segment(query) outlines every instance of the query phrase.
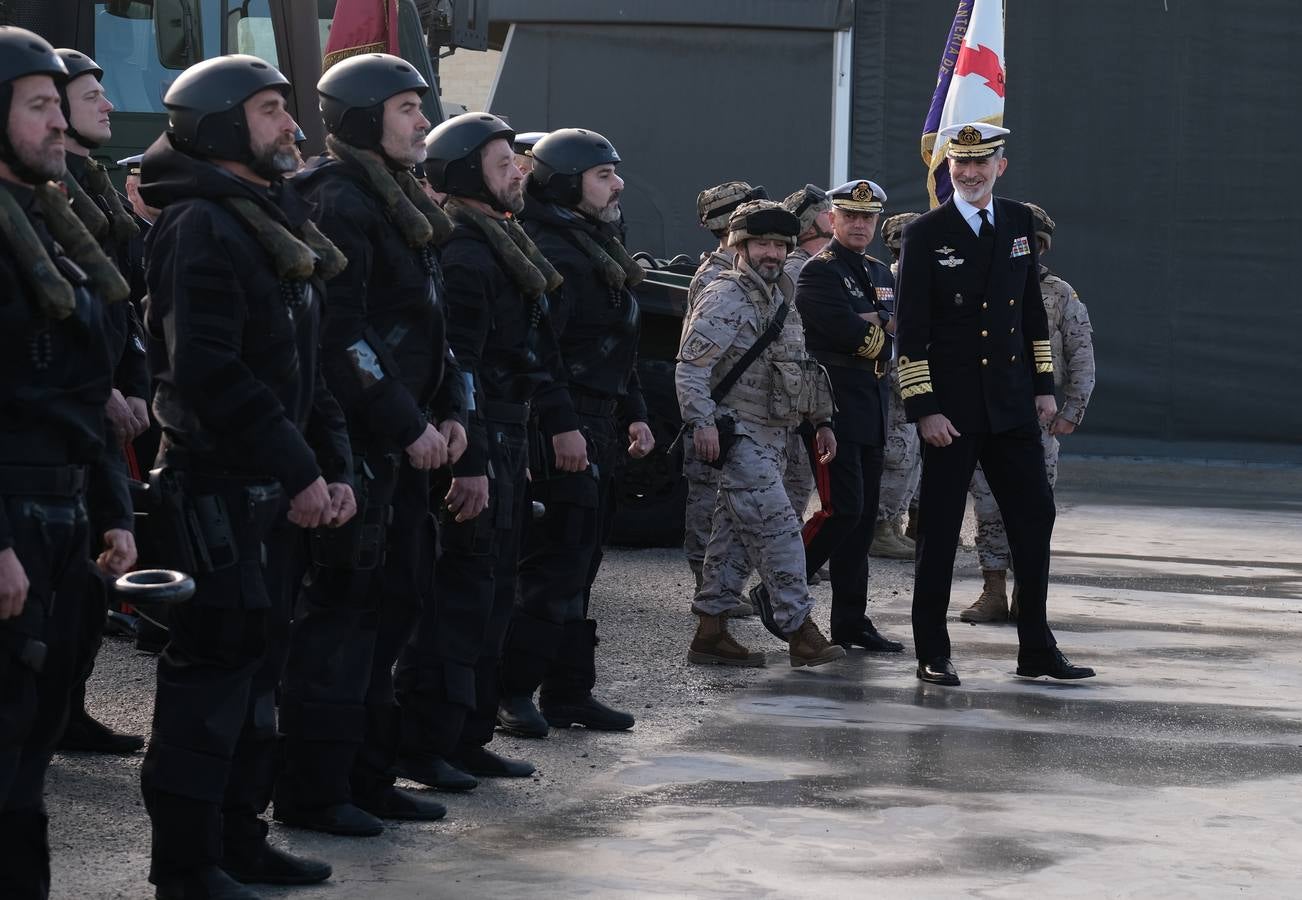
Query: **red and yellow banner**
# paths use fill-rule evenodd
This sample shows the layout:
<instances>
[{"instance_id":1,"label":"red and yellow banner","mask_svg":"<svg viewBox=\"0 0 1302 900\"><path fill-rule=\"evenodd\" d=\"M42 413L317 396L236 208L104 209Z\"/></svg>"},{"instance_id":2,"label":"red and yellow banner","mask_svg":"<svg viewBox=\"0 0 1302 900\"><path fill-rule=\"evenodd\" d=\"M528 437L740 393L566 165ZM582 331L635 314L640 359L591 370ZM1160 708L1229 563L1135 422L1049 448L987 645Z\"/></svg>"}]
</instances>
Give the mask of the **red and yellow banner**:
<instances>
[{"instance_id":1,"label":"red and yellow banner","mask_svg":"<svg viewBox=\"0 0 1302 900\"><path fill-rule=\"evenodd\" d=\"M351 56L378 52L398 55L397 19L397 0L338 0L324 51L322 70L327 70L334 64Z\"/></svg>"}]
</instances>

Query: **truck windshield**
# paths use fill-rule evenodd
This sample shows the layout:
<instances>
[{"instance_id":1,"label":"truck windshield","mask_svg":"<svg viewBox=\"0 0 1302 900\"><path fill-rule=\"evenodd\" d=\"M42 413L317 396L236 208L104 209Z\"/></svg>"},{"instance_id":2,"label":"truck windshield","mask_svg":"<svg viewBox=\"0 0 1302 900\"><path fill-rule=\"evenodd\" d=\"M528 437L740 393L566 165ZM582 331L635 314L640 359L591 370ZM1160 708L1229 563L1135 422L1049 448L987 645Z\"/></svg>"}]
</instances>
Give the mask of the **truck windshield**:
<instances>
[{"instance_id":1,"label":"truck windshield","mask_svg":"<svg viewBox=\"0 0 1302 900\"><path fill-rule=\"evenodd\" d=\"M102 81L109 98L119 110L127 112L164 113L162 97L180 72L165 68L159 58L152 15L153 7L151 2L113 0L94 3L95 57L106 73ZM203 57L220 55L220 3L201 3Z\"/></svg>"},{"instance_id":2,"label":"truck windshield","mask_svg":"<svg viewBox=\"0 0 1302 900\"><path fill-rule=\"evenodd\" d=\"M99 0L94 3L95 57L105 71L103 81L108 97L120 111L130 113L165 113L162 98L181 70L165 66L160 58L154 22L154 0ZM229 53L244 53L257 56L278 68L284 68L271 14L271 3L280 0L181 0L181 4L198 13L187 33L194 39L195 61ZM415 7L411 2L400 3L399 31L403 56L413 61L429 83L434 81ZM326 46L337 0L317 0L317 27L320 47ZM432 93L426 97L426 114L434 121L442 121L441 111Z\"/></svg>"},{"instance_id":3,"label":"truck windshield","mask_svg":"<svg viewBox=\"0 0 1302 900\"><path fill-rule=\"evenodd\" d=\"M123 112L158 113L166 112L161 99L180 71L165 67L159 57L153 17L153 0L105 0L94 3L95 57L105 71L103 83L110 100ZM206 59L226 53L245 53L255 55L280 68L280 58L270 12L270 0L198 0L199 18L200 58ZM335 6L334 0L318 0L320 44L325 43Z\"/></svg>"}]
</instances>

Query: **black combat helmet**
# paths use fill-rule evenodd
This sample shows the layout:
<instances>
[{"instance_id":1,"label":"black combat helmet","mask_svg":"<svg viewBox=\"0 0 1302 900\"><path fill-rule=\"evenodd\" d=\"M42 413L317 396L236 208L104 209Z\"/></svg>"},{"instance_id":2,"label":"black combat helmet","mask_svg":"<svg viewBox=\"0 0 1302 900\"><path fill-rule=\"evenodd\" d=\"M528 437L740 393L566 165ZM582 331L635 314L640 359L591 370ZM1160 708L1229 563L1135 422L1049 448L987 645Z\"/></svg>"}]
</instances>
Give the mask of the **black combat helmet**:
<instances>
[{"instance_id":1,"label":"black combat helmet","mask_svg":"<svg viewBox=\"0 0 1302 900\"><path fill-rule=\"evenodd\" d=\"M185 70L168 89L163 101L169 112L169 132L177 149L199 156L239 162L251 162L253 157L243 105L248 98L266 89L275 89L288 96L292 85L279 70L256 56L233 54L202 61Z\"/></svg>"},{"instance_id":2,"label":"black combat helmet","mask_svg":"<svg viewBox=\"0 0 1302 900\"><path fill-rule=\"evenodd\" d=\"M0 26L0 157L26 181L27 169L18 162L8 134L8 120L13 93L12 82L23 77L42 74L51 76L60 87L67 77L67 68L52 46L37 34L22 28L10 26Z\"/></svg>"},{"instance_id":3,"label":"black combat helmet","mask_svg":"<svg viewBox=\"0 0 1302 900\"><path fill-rule=\"evenodd\" d=\"M321 111L327 132L348 144L364 149L379 150L383 133L383 103L401 92L414 91L423 96L430 88L417 70L404 60L388 54L374 53L350 57L334 65L322 76L317 85Z\"/></svg>"},{"instance_id":4,"label":"black combat helmet","mask_svg":"<svg viewBox=\"0 0 1302 900\"><path fill-rule=\"evenodd\" d=\"M103 80L104 73L102 69L91 57L74 49L60 48L54 52L62 59L67 70L67 80L59 85L62 112L67 122L66 133L84 147L94 150L100 146L100 142L86 137L77 131L72 123L68 87L72 81L86 74L91 74L97 79Z\"/></svg>"},{"instance_id":5,"label":"black combat helmet","mask_svg":"<svg viewBox=\"0 0 1302 900\"><path fill-rule=\"evenodd\" d=\"M452 195L483 200L498 208L498 202L489 192L483 178L480 152L485 145L498 137L512 142L515 133L507 123L496 116L481 112L468 112L449 119L434 128L426 138L426 157L425 170L429 183L434 190Z\"/></svg>"},{"instance_id":6,"label":"black combat helmet","mask_svg":"<svg viewBox=\"0 0 1302 900\"><path fill-rule=\"evenodd\" d=\"M19 78L36 74L47 74L59 81L67 78L67 68L54 49L44 38L23 28L12 26L0 26L0 83L7 84Z\"/></svg>"},{"instance_id":7,"label":"black combat helmet","mask_svg":"<svg viewBox=\"0 0 1302 900\"><path fill-rule=\"evenodd\" d=\"M539 199L568 207L576 207L582 199L582 174L589 169L604 164L618 164L621 160L613 145L603 136L593 131L576 128L566 128L551 132L539 140L532 148L535 165L530 177L530 189Z\"/></svg>"}]
</instances>

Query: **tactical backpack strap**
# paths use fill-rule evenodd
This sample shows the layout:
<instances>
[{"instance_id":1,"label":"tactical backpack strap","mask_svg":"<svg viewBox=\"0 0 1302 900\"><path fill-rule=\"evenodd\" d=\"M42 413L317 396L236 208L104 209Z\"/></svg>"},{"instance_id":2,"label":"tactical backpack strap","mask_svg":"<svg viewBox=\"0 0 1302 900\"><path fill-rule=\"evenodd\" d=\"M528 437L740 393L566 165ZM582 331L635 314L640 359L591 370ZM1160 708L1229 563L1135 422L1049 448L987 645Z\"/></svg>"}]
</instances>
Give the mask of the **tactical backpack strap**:
<instances>
[{"instance_id":1,"label":"tactical backpack strap","mask_svg":"<svg viewBox=\"0 0 1302 900\"><path fill-rule=\"evenodd\" d=\"M788 304L784 302L778 308L769 326L726 374L711 392L711 399L717 404L723 399L741 377L749 366L760 356L782 331L788 310Z\"/></svg>"},{"instance_id":2,"label":"tactical backpack strap","mask_svg":"<svg viewBox=\"0 0 1302 900\"><path fill-rule=\"evenodd\" d=\"M723 399L741 377L749 366L760 356L782 331L789 306L784 302L778 308L770 325L725 375L711 392L710 397L717 404ZM666 451L671 454L675 452L683 440L690 426L689 422L684 422ZM721 453L720 460L724 457Z\"/></svg>"}]
</instances>

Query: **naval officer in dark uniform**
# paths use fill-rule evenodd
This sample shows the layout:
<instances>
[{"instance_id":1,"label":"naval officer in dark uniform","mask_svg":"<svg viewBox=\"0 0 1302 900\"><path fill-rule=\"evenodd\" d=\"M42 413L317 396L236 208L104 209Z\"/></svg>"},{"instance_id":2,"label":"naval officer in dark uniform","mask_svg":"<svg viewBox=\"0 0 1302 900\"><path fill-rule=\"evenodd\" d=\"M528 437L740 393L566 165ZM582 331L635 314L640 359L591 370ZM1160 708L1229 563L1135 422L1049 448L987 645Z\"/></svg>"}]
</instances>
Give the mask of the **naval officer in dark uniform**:
<instances>
[{"instance_id":1,"label":"naval officer in dark uniform","mask_svg":"<svg viewBox=\"0 0 1302 900\"><path fill-rule=\"evenodd\" d=\"M803 527L808 575L829 561L832 590L831 640L846 647L859 646L871 651L900 652L904 646L879 634L866 613L869 572L868 551L875 525L890 388L886 378L893 347L894 278L888 265L866 254L887 196L877 183L856 179L831 191L833 239L802 268L794 298L804 325L807 350L826 367L834 390L839 451L832 462L816 466L816 481L822 508Z\"/></svg>"},{"instance_id":2,"label":"naval officer in dark uniform","mask_svg":"<svg viewBox=\"0 0 1302 900\"><path fill-rule=\"evenodd\" d=\"M945 622L955 553L966 502L964 491L979 461L1006 523L1012 558L1021 588L1018 675L1075 679L1093 676L1094 670L1073 665L1058 649L1045 615L1054 503L1043 462L1038 423L1056 415L1049 330L1040 293L1035 228L1031 211L1020 203L993 196L994 185L1007 167L1004 151L1006 128L976 122L942 129L954 191L950 201L915 220L904 232L900 263L898 332L900 385L908 419L917 423L924 448L912 616L920 680L958 686Z\"/></svg>"}]
</instances>

